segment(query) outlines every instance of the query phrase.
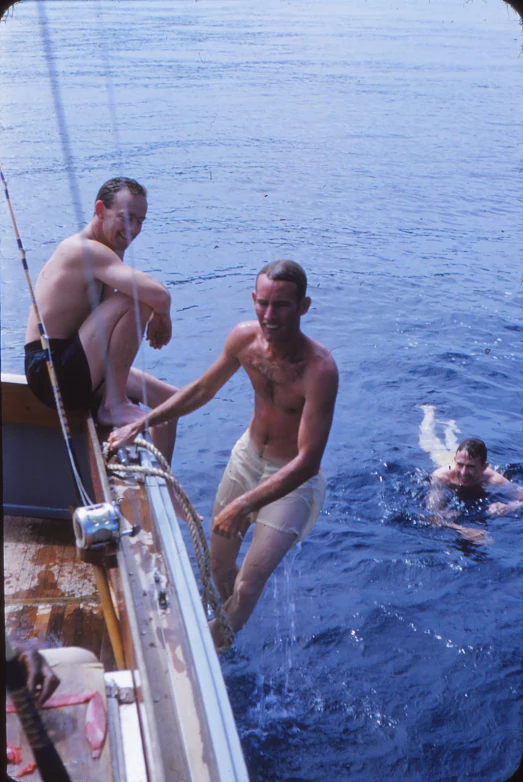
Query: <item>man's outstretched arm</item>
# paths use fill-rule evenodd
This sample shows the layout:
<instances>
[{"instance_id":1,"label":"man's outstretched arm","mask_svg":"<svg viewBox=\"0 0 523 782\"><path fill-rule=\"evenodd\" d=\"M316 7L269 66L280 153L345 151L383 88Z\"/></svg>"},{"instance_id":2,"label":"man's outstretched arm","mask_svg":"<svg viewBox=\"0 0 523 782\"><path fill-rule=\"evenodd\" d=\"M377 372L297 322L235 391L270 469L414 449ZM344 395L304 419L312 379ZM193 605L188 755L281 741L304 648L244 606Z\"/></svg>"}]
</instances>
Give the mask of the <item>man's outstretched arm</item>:
<instances>
[{"instance_id":1,"label":"man's outstretched arm","mask_svg":"<svg viewBox=\"0 0 523 782\"><path fill-rule=\"evenodd\" d=\"M236 354L238 338L235 328L226 341L222 354L200 378L188 384L179 390L163 403L133 423L114 430L109 436L108 440L110 449L114 451L131 442L142 431L148 426L156 426L172 419L187 415L203 406L213 398L218 391L239 368L240 364Z\"/></svg>"},{"instance_id":2,"label":"man's outstretched arm","mask_svg":"<svg viewBox=\"0 0 523 782\"><path fill-rule=\"evenodd\" d=\"M508 493L515 498L506 502L498 501L490 504L487 510L488 515L505 515L520 509L523 508L523 487L504 479L504 487Z\"/></svg>"},{"instance_id":3,"label":"man's outstretched arm","mask_svg":"<svg viewBox=\"0 0 523 782\"><path fill-rule=\"evenodd\" d=\"M306 390L306 397L298 434L298 454L268 479L231 502L215 517L212 531L219 535L230 538L244 532L249 514L286 495L318 473L330 431L338 387L338 373L335 363L331 359L311 379Z\"/></svg>"}]
</instances>

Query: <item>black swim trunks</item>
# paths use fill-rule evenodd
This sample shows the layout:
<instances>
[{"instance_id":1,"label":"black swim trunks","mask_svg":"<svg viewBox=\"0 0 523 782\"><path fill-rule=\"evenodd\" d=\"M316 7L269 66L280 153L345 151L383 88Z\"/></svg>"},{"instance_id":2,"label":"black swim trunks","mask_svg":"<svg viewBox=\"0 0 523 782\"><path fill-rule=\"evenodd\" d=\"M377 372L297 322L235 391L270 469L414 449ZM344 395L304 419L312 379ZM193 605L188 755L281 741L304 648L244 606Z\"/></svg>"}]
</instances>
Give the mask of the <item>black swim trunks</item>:
<instances>
[{"instance_id":1,"label":"black swim trunks","mask_svg":"<svg viewBox=\"0 0 523 782\"><path fill-rule=\"evenodd\" d=\"M65 409L74 410L89 410L94 403L90 371L88 361L79 337L76 335L69 339L49 339L53 363ZM39 339L25 345L25 372L28 384L37 398L49 407L56 408L54 397L46 363L47 353L42 347Z\"/></svg>"}]
</instances>

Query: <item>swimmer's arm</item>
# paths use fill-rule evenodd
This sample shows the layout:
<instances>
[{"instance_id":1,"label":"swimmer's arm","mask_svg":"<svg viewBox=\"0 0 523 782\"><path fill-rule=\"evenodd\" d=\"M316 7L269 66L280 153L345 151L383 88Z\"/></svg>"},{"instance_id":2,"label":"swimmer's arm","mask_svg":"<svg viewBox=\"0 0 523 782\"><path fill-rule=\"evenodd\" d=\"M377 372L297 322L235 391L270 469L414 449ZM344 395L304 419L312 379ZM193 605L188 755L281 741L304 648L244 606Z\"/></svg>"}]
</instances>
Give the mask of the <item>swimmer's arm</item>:
<instances>
[{"instance_id":1,"label":"swimmer's arm","mask_svg":"<svg viewBox=\"0 0 523 782\"><path fill-rule=\"evenodd\" d=\"M245 531L250 514L288 494L318 473L331 428L338 385L338 373L334 361L330 358L312 375L306 387L306 398L298 433L298 455L282 467L268 479L231 502L215 517L212 532L229 538Z\"/></svg>"},{"instance_id":2,"label":"swimmer's arm","mask_svg":"<svg viewBox=\"0 0 523 782\"><path fill-rule=\"evenodd\" d=\"M513 483L498 473L494 474L500 478L491 482L491 485L503 485L506 492L516 498L506 503L500 501L492 503L488 506L487 513L490 515L504 515L523 508L523 487Z\"/></svg>"},{"instance_id":3,"label":"swimmer's arm","mask_svg":"<svg viewBox=\"0 0 523 782\"><path fill-rule=\"evenodd\" d=\"M442 525L453 529L465 539L474 543L486 543L491 541L484 530L458 524L451 521L445 521Z\"/></svg>"},{"instance_id":4,"label":"swimmer's arm","mask_svg":"<svg viewBox=\"0 0 523 782\"><path fill-rule=\"evenodd\" d=\"M208 403L216 394L219 390L241 366L237 353L236 327L226 341L222 354L200 378L188 384L179 390L163 403L133 423L113 430L108 439L110 449L115 450L131 442L142 431L148 426L155 426L166 422L174 418L178 418L187 415Z\"/></svg>"},{"instance_id":5,"label":"swimmer's arm","mask_svg":"<svg viewBox=\"0 0 523 782\"><path fill-rule=\"evenodd\" d=\"M498 502L492 503L488 506L487 513L490 515L494 515L498 516L502 515L506 515L510 513L523 507L523 501L514 501L509 503Z\"/></svg>"}]
</instances>

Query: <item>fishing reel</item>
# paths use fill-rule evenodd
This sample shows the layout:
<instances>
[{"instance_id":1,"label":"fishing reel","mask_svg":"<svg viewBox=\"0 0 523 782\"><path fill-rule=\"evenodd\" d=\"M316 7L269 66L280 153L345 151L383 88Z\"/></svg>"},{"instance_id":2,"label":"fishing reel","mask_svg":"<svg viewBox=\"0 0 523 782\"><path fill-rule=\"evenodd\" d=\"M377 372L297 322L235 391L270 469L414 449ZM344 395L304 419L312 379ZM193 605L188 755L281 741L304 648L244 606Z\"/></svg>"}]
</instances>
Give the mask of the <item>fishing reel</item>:
<instances>
[{"instance_id":1,"label":"fishing reel","mask_svg":"<svg viewBox=\"0 0 523 782\"><path fill-rule=\"evenodd\" d=\"M141 529L137 525L125 530L121 529L123 517L116 502L107 502L89 506L83 506L76 509L73 516L73 526L77 547L83 550L96 550L109 547L115 548L121 537L127 535L132 537Z\"/></svg>"}]
</instances>

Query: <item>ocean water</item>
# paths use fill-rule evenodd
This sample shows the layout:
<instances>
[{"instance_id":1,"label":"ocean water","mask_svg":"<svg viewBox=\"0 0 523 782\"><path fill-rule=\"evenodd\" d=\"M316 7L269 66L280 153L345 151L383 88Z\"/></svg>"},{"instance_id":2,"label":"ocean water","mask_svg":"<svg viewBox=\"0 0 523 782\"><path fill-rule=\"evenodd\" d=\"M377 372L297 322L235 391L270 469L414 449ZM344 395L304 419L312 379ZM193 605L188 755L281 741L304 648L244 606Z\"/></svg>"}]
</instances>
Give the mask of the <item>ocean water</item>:
<instances>
[{"instance_id":1,"label":"ocean water","mask_svg":"<svg viewBox=\"0 0 523 782\"><path fill-rule=\"evenodd\" d=\"M87 3L47 0L44 19L38 2L22 2L0 27L0 155L33 279L58 241L89 219L96 190L105 179L120 173L142 180L149 190L149 213L144 230L129 252L129 262L161 278L172 290L174 337L163 351L142 350L137 364L179 385L194 379L219 353L225 336L236 321L252 317L250 294L256 272L267 261L289 256L307 268L313 305L302 323L305 331L331 348L340 369L340 394L324 463L329 488L322 514L310 535L275 572L252 619L222 663L252 782L502 781L514 772L522 755L522 514L493 518L471 513L467 523L487 529L491 541L480 547L466 542L451 530L432 527L424 517L424 500L433 463L419 445L420 404L434 405L441 437L445 421L453 420L460 436L478 435L488 443L490 462L523 485L521 422L521 284L522 34L518 19L501 0L264 0L91 1ZM208 523L214 493L232 445L249 421L253 403L247 378L238 373L211 404L182 421L173 470ZM0 208L2 371L21 372L28 295L7 211ZM57 124L49 75L49 61L64 110L64 122Z\"/></svg>"}]
</instances>

